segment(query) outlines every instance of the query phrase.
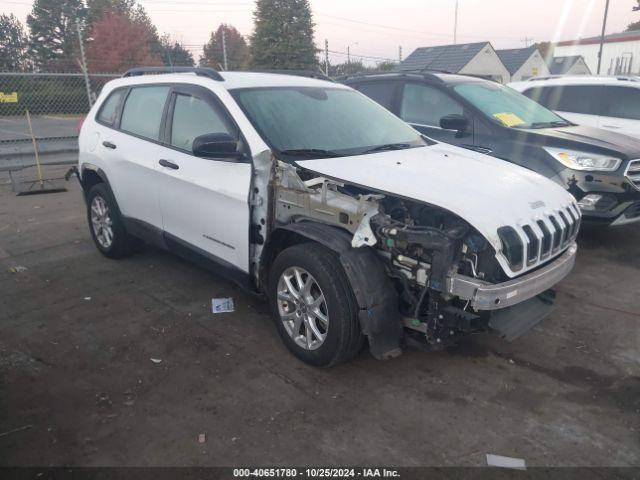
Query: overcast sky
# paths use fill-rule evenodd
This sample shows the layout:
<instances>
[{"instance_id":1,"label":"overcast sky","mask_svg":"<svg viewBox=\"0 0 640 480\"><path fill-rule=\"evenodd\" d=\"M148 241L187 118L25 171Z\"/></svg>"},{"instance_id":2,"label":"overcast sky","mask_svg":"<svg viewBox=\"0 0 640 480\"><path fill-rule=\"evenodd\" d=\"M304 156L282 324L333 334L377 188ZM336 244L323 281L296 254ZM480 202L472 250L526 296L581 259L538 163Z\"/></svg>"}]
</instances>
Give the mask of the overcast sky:
<instances>
[{"instance_id":1,"label":"overcast sky","mask_svg":"<svg viewBox=\"0 0 640 480\"><path fill-rule=\"evenodd\" d=\"M401 45L405 58L415 47L453 43L453 33L455 0L311 0L316 26L316 43L324 49L324 38L328 39L330 51L345 52L349 44L353 56L361 55L396 59ZM459 0L458 43L490 40L496 48L515 48L525 46L525 38L529 42L570 39L600 34L605 0ZM233 24L243 35L251 34L254 0L139 0L151 17L161 33L168 33L189 48L197 58L212 29L222 22ZM640 12L631 12L637 0L611 0L606 33L622 31L631 21L640 20ZM28 0L2 0L3 11L14 12L23 22L33 3ZM331 54L332 61L344 61L344 54Z\"/></svg>"}]
</instances>

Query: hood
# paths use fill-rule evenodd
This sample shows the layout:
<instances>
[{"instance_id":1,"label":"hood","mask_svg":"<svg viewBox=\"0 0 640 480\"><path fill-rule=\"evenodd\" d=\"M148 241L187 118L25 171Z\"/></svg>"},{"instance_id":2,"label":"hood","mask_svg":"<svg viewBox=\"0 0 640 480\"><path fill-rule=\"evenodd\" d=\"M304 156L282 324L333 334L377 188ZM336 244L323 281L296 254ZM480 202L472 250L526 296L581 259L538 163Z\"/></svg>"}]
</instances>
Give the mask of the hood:
<instances>
[{"instance_id":1,"label":"hood","mask_svg":"<svg viewBox=\"0 0 640 480\"><path fill-rule=\"evenodd\" d=\"M576 125L553 128L520 130L527 133L527 142L538 144L542 146L551 146L585 151L593 153L602 153L624 158L622 160L640 158L640 139L603 129Z\"/></svg>"},{"instance_id":2,"label":"hood","mask_svg":"<svg viewBox=\"0 0 640 480\"><path fill-rule=\"evenodd\" d=\"M515 226L530 223L561 208L576 205L573 197L557 184L525 168L485 155L450 145L440 143L425 147L355 156L296 161L298 166L328 177L386 193L426 203L446 209L462 218L479 231L493 246L497 253L501 249L501 242L496 231L503 226Z\"/></svg>"}]
</instances>

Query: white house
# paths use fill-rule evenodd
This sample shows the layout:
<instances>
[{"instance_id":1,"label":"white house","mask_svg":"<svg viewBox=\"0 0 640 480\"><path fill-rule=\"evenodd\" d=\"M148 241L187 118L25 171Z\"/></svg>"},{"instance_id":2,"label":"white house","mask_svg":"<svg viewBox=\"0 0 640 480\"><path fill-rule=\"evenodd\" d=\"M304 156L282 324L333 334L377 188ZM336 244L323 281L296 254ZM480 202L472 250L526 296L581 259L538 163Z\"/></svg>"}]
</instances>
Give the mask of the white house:
<instances>
[{"instance_id":1,"label":"white house","mask_svg":"<svg viewBox=\"0 0 640 480\"><path fill-rule=\"evenodd\" d=\"M398 67L399 71L440 71L481 76L505 83L509 81L510 74L498 56L490 42L478 42L480 43L458 44L416 48Z\"/></svg>"},{"instance_id":2,"label":"white house","mask_svg":"<svg viewBox=\"0 0 640 480\"><path fill-rule=\"evenodd\" d=\"M533 47L510 49L496 50L500 59L509 72L511 82L526 80L532 77L541 76L546 76L550 74L549 69L544 59L539 51L536 47L532 46Z\"/></svg>"},{"instance_id":3,"label":"white house","mask_svg":"<svg viewBox=\"0 0 640 480\"><path fill-rule=\"evenodd\" d=\"M640 31L631 31L606 35L604 39L603 54L600 75L640 75ZM593 74L597 73L598 56L600 37L592 37L575 40L559 42L555 48L554 55L559 57L576 56L582 56L588 68Z\"/></svg>"}]
</instances>

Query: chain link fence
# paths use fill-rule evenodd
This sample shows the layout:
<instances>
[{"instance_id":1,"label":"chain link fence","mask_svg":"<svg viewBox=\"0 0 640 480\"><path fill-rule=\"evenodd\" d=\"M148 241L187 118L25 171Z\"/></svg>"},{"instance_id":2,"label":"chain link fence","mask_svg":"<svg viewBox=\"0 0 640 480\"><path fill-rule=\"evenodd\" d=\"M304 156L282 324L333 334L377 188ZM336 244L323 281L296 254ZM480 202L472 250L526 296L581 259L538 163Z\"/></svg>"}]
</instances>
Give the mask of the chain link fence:
<instances>
[{"instance_id":1,"label":"chain link fence","mask_svg":"<svg viewBox=\"0 0 640 480\"><path fill-rule=\"evenodd\" d=\"M77 138L80 123L89 110L91 105L106 82L120 76L116 74L91 74L86 77L82 74L74 73L32 73L0 72L0 172L8 172L14 189L19 192L31 189L36 179L42 187L43 174L49 166L77 163ZM42 168L37 168L39 162Z\"/></svg>"}]
</instances>

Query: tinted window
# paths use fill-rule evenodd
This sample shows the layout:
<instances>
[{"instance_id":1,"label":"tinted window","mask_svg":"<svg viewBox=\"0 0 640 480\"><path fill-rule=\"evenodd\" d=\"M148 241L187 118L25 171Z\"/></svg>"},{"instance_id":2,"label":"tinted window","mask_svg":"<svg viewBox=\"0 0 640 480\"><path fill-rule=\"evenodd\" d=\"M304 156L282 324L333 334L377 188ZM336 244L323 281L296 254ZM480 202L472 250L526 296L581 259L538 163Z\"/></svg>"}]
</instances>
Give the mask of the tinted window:
<instances>
[{"instance_id":1,"label":"tinted window","mask_svg":"<svg viewBox=\"0 0 640 480\"><path fill-rule=\"evenodd\" d=\"M526 91L525 95L552 110L575 113L599 115L598 107L598 103L601 93L601 87L593 85L575 85L573 86L558 86L534 88Z\"/></svg>"},{"instance_id":2,"label":"tinted window","mask_svg":"<svg viewBox=\"0 0 640 480\"><path fill-rule=\"evenodd\" d=\"M277 87L270 88L241 89L233 92L236 99L247 115L249 119L268 144L280 152L287 150L305 149L328 150L335 154L356 154L384 144L401 143L410 146L424 146L425 142L421 138L412 128L372 100L350 89L319 87Z\"/></svg>"},{"instance_id":3,"label":"tinted window","mask_svg":"<svg viewBox=\"0 0 640 480\"><path fill-rule=\"evenodd\" d=\"M176 96L171 131L171 145L178 148L191 152L192 148L193 140L200 135L214 133L230 133L222 118L214 108L204 100L191 96L180 94Z\"/></svg>"},{"instance_id":4,"label":"tinted window","mask_svg":"<svg viewBox=\"0 0 640 480\"><path fill-rule=\"evenodd\" d=\"M122 130L154 140L159 140L160 126L166 99L169 89L167 86L152 86L150 87L136 87L131 90L126 100L123 111L120 126Z\"/></svg>"},{"instance_id":5,"label":"tinted window","mask_svg":"<svg viewBox=\"0 0 640 480\"><path fill-rule=\"evenodd\" d=\"M124 95L124 90L116 90L110 94L104 102L102 106L99 111L97 118L100 122L105 123L109 125L113 125L115 121L119 105L123 95Z\"/></svg>"},{"instance_id":6,"label":"tinted window","mask_svg":"<svg viewBox=\"0 0 640 480\"><path fill-rule=\"evenodd\" d=\"M604 115L614 117L638 120L640 119L640 90L632 87L615 87L605 87L606 95L606 105Z\"/></svg>"},{"instance_id":7,"label":"tinted window","mask_svg":"<svg viewBox=\"0 0 640 480\"><path fill-rule=\"evenodd\" d=\"M448 95L441 91L433 87L423 84L407 83L404 88L400 114L401 118L410 123L440 127L440 119L445 116L453 114L463 115L463 107Z\"/></svg>"},{"instance_id":8,"label":"tinted window","mask_svg":"<svg viewBox=\"0 0 640 480\"><path fill-rule=\"evenodd\" d=\"M393 102L397 84L393 82L372 82L370 83L365 83L356 87L357 90L374 100L381 105L391 111L393 107Z\"/></svg>"}]
</instances>

